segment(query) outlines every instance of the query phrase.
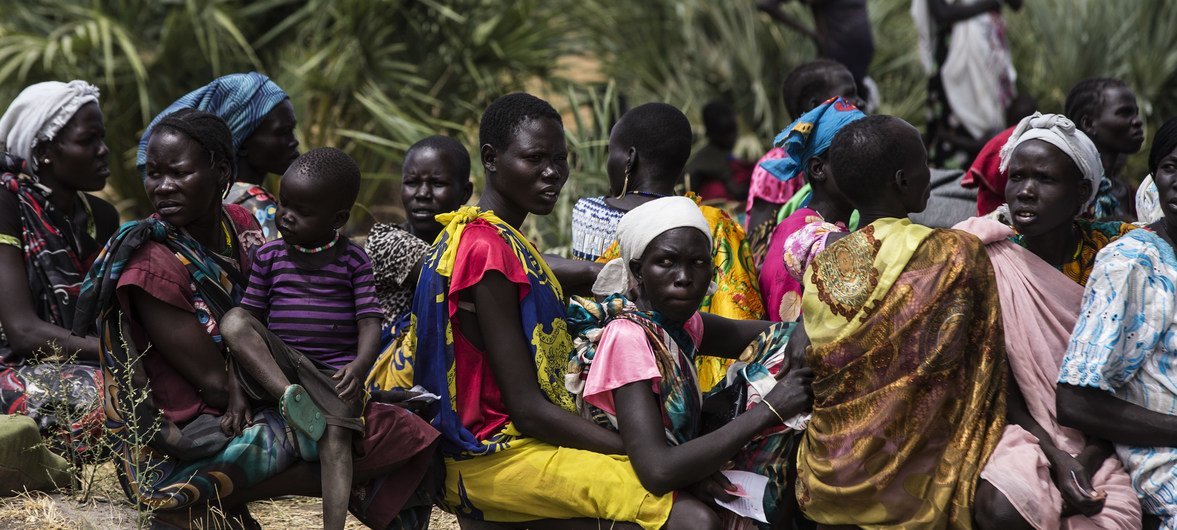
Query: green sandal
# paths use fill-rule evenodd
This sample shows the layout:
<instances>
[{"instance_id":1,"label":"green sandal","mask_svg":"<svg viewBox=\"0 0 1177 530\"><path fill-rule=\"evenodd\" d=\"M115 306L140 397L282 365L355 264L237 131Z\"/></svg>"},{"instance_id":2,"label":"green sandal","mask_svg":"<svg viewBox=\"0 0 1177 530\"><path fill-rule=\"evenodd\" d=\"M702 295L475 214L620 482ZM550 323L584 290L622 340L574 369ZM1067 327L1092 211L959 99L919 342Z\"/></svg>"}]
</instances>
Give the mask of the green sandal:
<instances>
[{"instance_id":1,"label":"green sandal","mask_svg":"<svg viewBox=\"0 0 1177 530\"><path fill-rule=\"evenodd\" d=\"M287 420L288 424L317 442L322 436L325 430L326 422L323 414L303 387L297 384L292 384L286 388L279 405L281 415Z\"/></svg>"}]
</instances>

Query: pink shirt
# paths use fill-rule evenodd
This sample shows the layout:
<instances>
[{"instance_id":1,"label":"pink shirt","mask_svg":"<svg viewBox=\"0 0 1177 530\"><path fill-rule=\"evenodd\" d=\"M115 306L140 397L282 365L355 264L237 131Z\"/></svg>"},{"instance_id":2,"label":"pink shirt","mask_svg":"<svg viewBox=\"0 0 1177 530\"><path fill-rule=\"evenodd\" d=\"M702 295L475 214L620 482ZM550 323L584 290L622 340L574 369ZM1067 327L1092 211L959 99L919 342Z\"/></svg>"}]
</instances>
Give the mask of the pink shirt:
<instances>
[{"instance_id":1,"label":"pink shirt","mask_svg":"<svg viewBox=\"0 0 1177 530\"><path fill-rule=\"evenodd\" d=\"M625 319L615 319L607 324L603 330L585 385L584 401L612 415L616 415L612 391L633 382L650 381L652 391L657 394L661 377L654 354L644 329L638 324ZM697 348L700 343L703 333L703 323L700 315L697 311L683 326Z\"/></svg>"}]
</instances>

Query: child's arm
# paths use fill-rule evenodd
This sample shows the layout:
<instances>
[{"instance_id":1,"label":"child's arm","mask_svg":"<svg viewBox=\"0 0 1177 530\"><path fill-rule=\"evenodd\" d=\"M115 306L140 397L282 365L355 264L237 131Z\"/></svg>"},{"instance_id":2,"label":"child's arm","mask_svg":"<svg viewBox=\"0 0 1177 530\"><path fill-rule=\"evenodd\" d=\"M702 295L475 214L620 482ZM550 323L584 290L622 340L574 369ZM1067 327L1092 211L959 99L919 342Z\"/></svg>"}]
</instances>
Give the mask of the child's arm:
<instances>
[{"instance_id":1,"label":"child's arm","mask_svg":"<svg viewBox=\"0 0 1177 530\"><path fill-rule=\"evenodd\" d=\"M472 299L477 311L473 314L460 309L459 325L463 335L477 347L485 351L505 406L512 421L522 433L554 445L581 449L607 454L622 454L623 446L619 436L555 405L546 399L538 386L536 369L527 340L521 331L518 286L497 270L487 272L479 282L461 293L463 299Z\"/></svg>"},{"instance_id":2,"label":"child's arm","mask_svg":"<svg viewBox=\"0 0 1177 530\"><path fill-rule=\"evenodd\" d=\"M357 357L337 372L333 377L337 382L336 390L340 398L346 401L353 401L359 398L362 387L378 353L381 319L374 317L368 317L357 320L358 334Z\"/></svg>"}]
</instances>

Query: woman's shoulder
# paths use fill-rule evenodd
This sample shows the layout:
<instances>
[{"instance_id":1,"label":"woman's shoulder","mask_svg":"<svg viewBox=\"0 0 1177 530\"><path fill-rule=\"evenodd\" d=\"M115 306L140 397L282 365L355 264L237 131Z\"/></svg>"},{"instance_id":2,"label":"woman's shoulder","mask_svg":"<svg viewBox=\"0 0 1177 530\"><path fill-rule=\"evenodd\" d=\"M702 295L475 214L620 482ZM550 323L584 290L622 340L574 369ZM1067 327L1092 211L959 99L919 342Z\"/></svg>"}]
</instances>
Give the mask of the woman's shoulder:
<instances>
[{"instance_id":1,"label":"woman's shoulder","mask_svg":"<svg viewBox=\"0 0 1177 530\"><path fill-rule=\"evenodd\" d=\"M1172 246L1159 235L1150 229L1146 228L1139 228L1130 231L1105 246L1100 251L1096 258L1096 265L1117 267L1129 263L1134 263L1147 268L1153 268L1159 266L1166 266L1172 270L1177 270L1177 256Z\"/></svg>"},{"instance_id":2,"label":"woman's shoulder","mask_svg":"<svg viewBox=\"0 0 1177 530\"><path fill-rule=\"evenodd\" d=\"M371 255L379 255L383 256L391 254L415 253L422 249L429 249L429 244L413 235L399 225L388 223L376 223L370 230L364 248Z\"/></svg>"}]
</instances>

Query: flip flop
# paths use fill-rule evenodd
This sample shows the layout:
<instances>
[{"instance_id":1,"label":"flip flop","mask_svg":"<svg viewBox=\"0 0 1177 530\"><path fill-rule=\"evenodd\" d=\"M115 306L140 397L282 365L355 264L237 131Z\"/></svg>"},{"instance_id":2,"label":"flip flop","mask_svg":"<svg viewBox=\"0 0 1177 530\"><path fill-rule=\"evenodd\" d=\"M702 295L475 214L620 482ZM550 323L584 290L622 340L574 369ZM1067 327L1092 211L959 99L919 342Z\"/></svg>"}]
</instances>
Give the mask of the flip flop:
<instances>
[{"instance_id":1,"label":"flip flop","mask_svg":"<svg viewBox=\"0 0 1177 530\"><path fill-rule=\"evenodd\" d=\"M325 431L326 423L323 413L312 400L303 386L296 384L292 384L286 388L279 404L280 412L290 425L310 438L314 441L318 441Z\"/></svg>"}]
</instances>

